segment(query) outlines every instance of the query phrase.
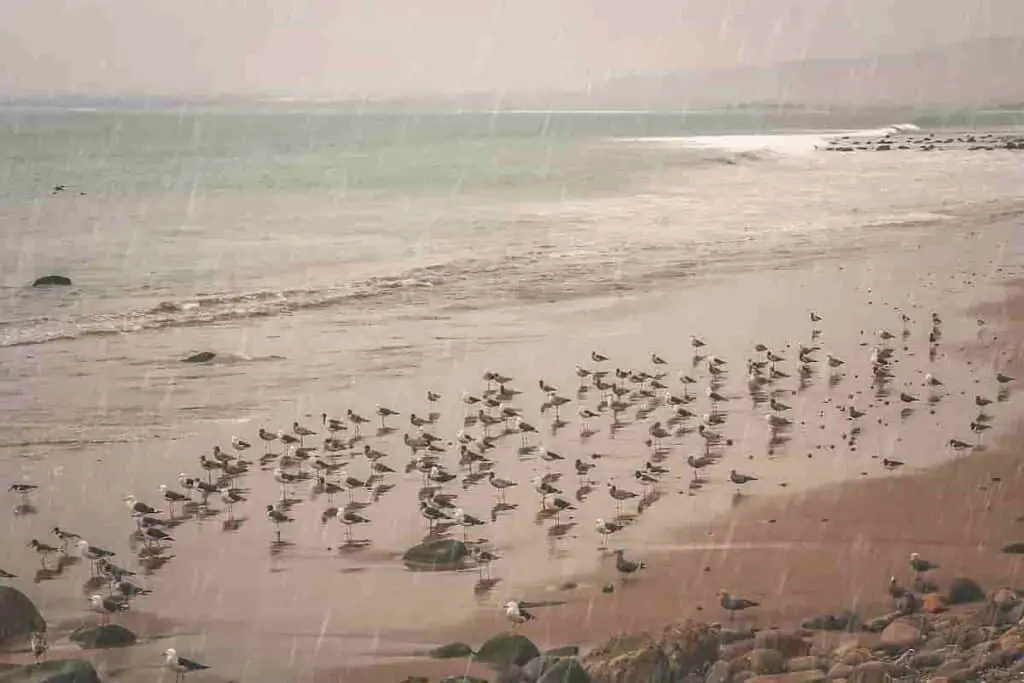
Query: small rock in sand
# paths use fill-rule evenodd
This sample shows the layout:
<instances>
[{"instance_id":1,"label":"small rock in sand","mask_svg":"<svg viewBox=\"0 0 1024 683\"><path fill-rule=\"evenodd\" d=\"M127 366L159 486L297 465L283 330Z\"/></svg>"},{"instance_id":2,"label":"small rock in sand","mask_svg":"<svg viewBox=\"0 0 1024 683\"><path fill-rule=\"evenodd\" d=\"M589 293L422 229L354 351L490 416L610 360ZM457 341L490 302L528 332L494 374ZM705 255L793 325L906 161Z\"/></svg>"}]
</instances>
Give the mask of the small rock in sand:
<instances>
[{"instance_id":1,"label":"small rock in sand","mask_svg":"<svg viewBox=\"0 0 1024 683\"><path fill-rule=\"evenodd\" d=\"M881 634L879 646L892 653L897 653L918 645L922 639L922 633L920 625L916 620L900 619L889 624Z\"/></svg>"}]
</instances>

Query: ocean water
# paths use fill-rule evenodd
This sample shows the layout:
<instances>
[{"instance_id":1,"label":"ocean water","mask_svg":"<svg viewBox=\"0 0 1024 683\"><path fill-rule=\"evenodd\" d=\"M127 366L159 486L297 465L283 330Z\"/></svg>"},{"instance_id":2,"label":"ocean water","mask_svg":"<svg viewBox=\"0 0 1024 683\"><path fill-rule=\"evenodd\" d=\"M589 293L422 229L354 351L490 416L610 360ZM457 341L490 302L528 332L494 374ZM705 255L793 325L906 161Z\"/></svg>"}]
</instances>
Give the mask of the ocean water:
<instances>
[{"instance_id":1,"label":"ocean water","mask_svg":"<svg viewBox=\"0 0 1024 683\"><path fill-rule=\"evenodd\" d=\"M414 504L420 473L403 473L408 412L426 413L426 388L443 392L436 432L451 440L462 425L461 391L480 392L487 368L515 376L527 420L545 427L541 441L570 460L603 451L616 456L605 468L627 481L642 451L643 423L581 442L573 409L566 430L547 433L535 385L542 377L575 397L574 365L598 347L625 365L642 366L652 351L691 373L689 334L699 334L733 364L733 391L743 390L742 360L758 340L777 346L808 340L807 310L820 310L829 322L823 343L843 357L862 357L865 330L899 325L895 310L950 310L949 340L973 340L974 322L952 317L994 290L985 283L1021 263L1016 227L1024 214L1024 162L1017 152L899 152L844 155L814 152L831 135L884 129L895 121L866 116L736 113L412 114L296 112L79 112L8 109L0 114L0 479L40 482L36 513L0 521L0 545L19 548L57 523L127 554L132 526L121 499L130 492L158 506L158 485L198 469L197 457L236 434L255 442L257 427L286 428L294 419L317 428L321 411L341 416L348 407L371 418L377 402L402 410L394 434L369 435L368 443L392 453L396 490L365 510L371 548L338 554L339 524L321 525L322 497L296 506L291 548L267 548L273 532L260 511L278 492L267 471L249 475L250 501L236 529L203 519L178 528L177 559L147 578L156 593L137 609L185 625L181 642L200 648L193 627L221 624L222 643L244 632L249 666L275 651L277 634L290 633L293 656L326 632L349 638L362 655L379 645L372 635L405 627L406 600L450 624L481 603L486 610L534 583L593 569L593 518L615 514L602 490L580 504L579 529L562 542L539 531L529 479L544 467L534 456L504 445L498 473L521 481L512 498L523 510L495 520L486 532L508 558L500 590L478 596L471 575L408 576L396 557L425 531ZM30 589L49 614L68 619L84 611L78 576L40 582ZM728 508L730 489L652 511L659 534L687 519ZM737 405L731 426L742 456L766 455L761 407ZM933 419L921 410L900 433L927 453L940 452L946 432L922 426L959 414L952 404ZM795 413L810 420L825 414L820 403L848 390L822 381L804 389ZM902 449L889 431L867 429L865 452L890 455ZM493 496L485 485L460 492L465 509L485 517ZM904 369L953 373L957 362L943 354L928 369L923 346ZM3 569L31 575L38 561L26 552L3 557ZM71 288L31 288L32 279L52 272L73 278ZM839 481L865 466L853 459L834 463L821 478ZM673 456L676 479L699 443L685 435ZM804 434L772 455L825 447L815 434ZM210 365L183 364L181 358L204 349L219 354ZM634 544L664 540L639 524ZM337 664L317 646L305 663ZM368 464L356 458L349 473L365 477ZM779 467L800 479L800 460ZM918 392L920 377L900 379Z\"/></svg>"}]
</instances>

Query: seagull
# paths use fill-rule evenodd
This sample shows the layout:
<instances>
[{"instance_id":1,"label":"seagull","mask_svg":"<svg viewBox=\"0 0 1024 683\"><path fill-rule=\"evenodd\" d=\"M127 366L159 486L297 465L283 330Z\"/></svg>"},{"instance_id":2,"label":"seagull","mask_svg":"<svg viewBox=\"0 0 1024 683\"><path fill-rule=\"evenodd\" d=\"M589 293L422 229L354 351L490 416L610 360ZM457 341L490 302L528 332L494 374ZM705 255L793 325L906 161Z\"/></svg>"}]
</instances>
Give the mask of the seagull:
<instances>
[{"instance_id":1,"label":"seagull","mask_svg":"<svg viewBox=\"0 0 1024 683\"><path fill-rule=\"evenodd\" d=\"M694 480L698 479L698 471L710 465L714 462L712 458L707 456L696 456L690 455L687 459L687 463L693 470L693 478Z\"/></svg>"},{"instance_id":2,"label":"seagull","mask_svg":"<svg viewBox=\"0 0 1024 683\"><path fill-rule=\"evenodd\" d=\"M624 528L624 525L614 522L610 522L600 518L598 518L595 523L595 528L602 538L602 547L607 544L608 537L612 534L617 532Z\"/></svg>"},{"instance_id":3,"label":"seagull","mask_svg":"<svg viewBox=\"0 0 1024 683\"><path fill-rule=\"evenodd\" d=\"M92 611L101 615L101 624L104 625L108 624L110 614L127 611L129 606L126 601L121 600L111 597L104 597L99 594L94 594L89 597L90 607Z\"/></svg>"},{"instance_id":4,"label":"seagull","mask_svg":"<svg viewBox=\"0 0 1024 683\"><path fill-rule=\"evenodd\" d=\"M169 516L173 517L174 503L181 503L189 500L188 496L177 491L171 489L166 485L162 484L159 488L163 496L169 507Z\"/></svg>"},{"instance_id":5,"label":"seagull","mask_svg":"<svg viewBox=\"0 0 1024 683\"><path fill-rule=\"evenodd\" d=\"M84 539L78 541L76 544L82 556L91 561L93 573L96 571L96 563L100 560L105 560L115 556L115 552L96 546L92 546Z\"/></svg>"},{"instance_id":6,"label":"seagull","mask_svg":"<svg viewBox=\"0 0 1024 683\"><path fill-rule=\"evenodd\" d=\"M831 354L827 354L827 359L828 365L832 368L838 368L844 365L845 361Z\"/></svg>"},{"instance_id":7,"label":"seagull","mask_svg":"<svg viewBox=\"0 0 1024 683\"><path fill-rule=\"evenodd\" d=\"M758 480L758 478L753 476L738 473L735 469L730 471L730 480L731 482L740 486L747 483Z\"/></svg>"},{"instance_id":8,"label":"seagull","mask_svg":"<svg viewBox=\"0 0 1024 683\"><path fill-rule=\"evenodd\" d=\"M280 541L280 524L294 521L284 513L274 507L274 505L268 504L266 508L267 517L275 526L278 541Z\"/></svg>"},{"instance_id":9,"label":"seagull","mask_svg":"<svg viewBox=\"0 0 1024 683\"><path fill-rule=\"evenodd\" d=\"M468 532L468 528L475 526L481 526L485 524L485 522L474 516L467 513L461 508L457 508L455 512L454 519L455 522L463 527L464 535L464 539Z\"/></svg>"},{"instance_id":10,"label":"seagull","mask_svg":"<svg viewBox=\"0 0 1024 683\"><path fill-rule=\"evenodd\" d=\"M595 351L591 351L591 360L594 362L604 362L609 360L608 357Z\"/></svg>"},{"instance_id":11,"label":"seagull","mask_svg":"<svg viewBox=\"0 0 1024 683\"><path fill-rule=\"evenodd\" d=\"M912 403L920 401L918 398L905 392L900 392L900 400L905 403Z\"/></svg>"},{"instance_id":12,"label":"seagull","mask_svg":"<svg viewBox=\"0 0 1024 683\"><path fill-rule=\"evenodd\" d=\"M297 421L293 421L292 430L295 435L299 437L300 446L303 446L302 442L305 437L315 435L316 432L299 424Z\"/></svg>"},{"instance_id":13,"label":"seagull","mask_svg":"<svg viewBox=\"0 0 1024 683\"><path fill-rule=\"evenodd\" d=\"M691 346L695 349L699 349L705 346L705 342L695 336L691 336Z\"/></svg>"},{"instance_id":14,"label":"seagull","mask_svg":"<svg viewBox=\"0 0 1024 683\"><path fill-rule=\"evenodd\" d=\"M506 616L513 625L514 628L524 623L535 619L536 617L525 609L519 601L510 601L505 604L505 612Z\"/></svg>"},{"instance_id":15,"label":"seagull","mask_svg":"<svg viewBox=\"0 0 1024 683\"><path fill-rule=\"evenodd\" d=\"M361 425L370 421L368 419L356 413L350 408L346 412L349 421L355 425L355 432L358 436Z\"/></svg>"},{"instance_id":16,"label":"seagull","mask_svg":"<svg viewBox=\"0 0 1024 683\"><path fill-rule=\"evenodd\" d=\"M975 402L976 406L984 408L992 403L990 399L977 395L975 398Z\"/></svg>"},{"instance_id":17,"label":"seagull","mask_svg":"<svg viewBox=\"0 0 1024 683\"><path fill-rule=\"evenodd\" d=\"M60 551L60 549L40 542L36 539L32 539L28 545L28 546L32 548L39 554L42 566L46 568L46 558L50 555L54 554Z\"/></svg>"},{"instance_id":18,"label":"seagull","mask_svg":"<svg viewBox=\"0 0 1024 683\"><path fill-rule=\"evenodd\" d=\"M504 502L505 498L505 489L513 487L517 485L516 482L504 479L498 478L492 470L488 474L488 480L491 486L497 490L499 501Z\"/></svg>"},{"instance_id":19,"label":"seagull","mask_svg":"<svg viewBox=\"0 0 1024 683\"><path fill-rule=\"evenodd\" d=\"M891 576L889 582L888 591L891 597L895 599L901 598L908 593L907 589L899 585L895 576Z\"/></svg>"},{"instance_id":20,"label":"seagull","mask_svg":"<svg viewBox=\"0 0 1024 683\"><path fill-rule=\"evenodd\" d=\"M909 564L915 575L915 579L920 579L924 573L938 568L940 566L922 558L918 553L915 552L910 554L909 559Z\"/></svg>"},{"instance_id":21,"label":"seagull","mask_svg":"<svg viewBox=\"0 0 1024 683\"><path fill-rule=\"evenodd\" d=\"M400 414L400 413L389 408L377 405L375 411L380 418L381 422L381 430L386 429L386 425L385 422L387 417L396 416Z\"/></svg>"},{"instance_id":22,"label":"seagull","mask_svg":"<svg viewBox=\"0 0 1024 683\"><path fill-rule=\"evenodd\" d=\"M229 519L232 515L233 505L240 502L245 502L246 498L241 495L236 491L231 489L226 489L221 492L221 499L228 509L228 513Z\"/></svg>"},{"instance_id":23,"label":"seagull","mask_svg":"<svg viewBox=\"0 0 1024 683\"><path fill-rule=\"evenodd\" d=\"M237 436L232 436L231 442L233 449L239 452L241 452L250 448L251 448L251 444L243 440Z\"/></svg>"},{"instance_id":24,"label":"seagull","mask_svg":"<svg viewBox=\"0 0 1024 683\"><path fill-rule=\"evenodd\" d=\"M588 475L590 471L596 467L596 463L587 463L578 458L577 457L574 464L576 472L580 478L584 478Z\"/></svg>"},{"instance_id":25,"label":"seagull","mask_svg":"<svg viewBox=\"0 0 1024 683\"><path fill-rule=\"evenodd\" d=\"M813 322L820 322L822 319L820 315L813 311L811 311L810 314L810 320Z\"/></svg>"},{"instance_id":26,"label":"seagull","mask_svg":"<svg viewBox=\"0 0 1024 683\"><path fill-rule=\"evenodd\" d=\"M637 562L624 559L624 551L620 549L615 551L616 565L616 569L620 574L624 580L630 575L646 568L646 563L641 561Z\"/></svg>"},{"instance_id":27,"label":"seagull","mask_svg":"<svg viewBox=\"0 0 1024 683\"><path fill-rule=\"evenodd\" d=\"M536 428L522 420L518 415L515 419L516 428L521 434L523 448L527 447L527 435L532 432L533 433L537 432Z\"/></svg>"},{"instance_id":28,"label":"seagull","mask_svg":"<svg viewBox=\"0 0 1024 683\"><path fill-rule=\"evenodd\" d=\"M1000 373L996 374L996 379L999 384L1006 384L1015 380L1013 377Z\"/></svg>"},{"instance_id":29,"label":"seagull","mask_svg":"<svg viewBox=\"0 0 1024 683\"><path fill-rule=\"evenodd\" d=\"M931 373L927 373L925 376L924 382L926 386L933 387L943 386L943 382L937 378L932 375Z\"/></svg>"},{"instance_id":30,"label":"seagull","mask_svg":"<svg viewBox=\"0 0 1024 683\"><path fill-rule=\"evenodd\" d=\"M346 526L346 536L351 538L352 532L352 527L356 525L370 523L369 519L352 511L348 511L338 516L338 521Z\"/></svg>"},{"instance_id":31,"label":"seagull","mask_svg":"<svg viewBox=\"0 0 1024 683\"><path fill-rule=\"evenodd\" d=\"M656 365L665 365L667 364L665 360L653 352L650 357L652 363Z\"/></svg>"},{"instance_id":32,"label":"seagull","mask_svg":"<svg viewBox=\"0 0 1024 683\"><path fill-rule=\"evenodd\" d=\"M581 431L589 431L589 420L599 417L599 414L592 411L583 406L580 406L577 411L579 416L581 419Z\"/></svg>"},{"instance_id":33,"label":"seagull","mask_svg":"<svg viewBox=\"0 0 1024 683\"><path fill-rule=\"evenodd\" d=\"M615 500L617 509L621 510L621 502L637 497L637 493L624 489L618 488L613 481L609 481L608 484L609 495Z\"/></svg>"},{"instance_id":34,"label":"seagull","mask_svg":"<svg viewBox=\"0 0 1024 683\"><path fill-rule=\"evenodd\" d=\"M36 631L31 634L30 649L37 664L44 659L48 648L48 641L46 632L45 631Z\"/></svg>"},{"instance_id":35,"label":"seagull","mask_svg":"<svg viewBox=\"0 0 1024 683\"><path fill-rule=\"evenodd\" d=\"M791 407L779 401L778 401L774 396L770 398L769 405L771 409L777 412L782 412L787 411L791 409Z\"/></svg>"},{"instance_id":36,"label":"seagull","mask_svg":"<svg viewBox=\"0 0 1024 683\"><path fill-rule=\"evenodd\" d=\"M265 442L265 452L269 452L271 442L272 442L278 439L278 434L266 431L263 427L260 427L258 433L259 438Z\"/></svg>"},{"instance_id":37,"label":"seagull","mask_svg":"<svg viewBox=\"0 0 1024 683\"><path fill-rule=\"evenodd\" d=\"M25 497L34 490L38 489L38 485L27 483L14 483L9 485L8 490L11 492L19 494Z\"/></svg>"},{"instance_id":38,"label":"seagull","mask_svg":"<svg viewBox=\"0 0 1024 683\"><path fill-rule=\"evenodd\" d=\"M127 599L147 595L153 591L141 587L126 580L116 580L112 587L113 592L119 594Z\"/></svg>"},{"instance_id":39,"label":"seagull","mask_svg":"<svg viewBox=\"0 0 1024 683\"><path fill-rule=\"evenodd\" d=\"M10 579L17 578L17 575L11 573L5 570L0 569L0 579Z\"/></svg>"},{"instance_id":40,"label":"seagull","mask_svg":"<svg viewBox=\"0 0 1024 683\"><path fill-rule=\"evenodd\" d=\"M904 465L905 463L902 461L887 458L883 458L882 462L884 467L888 469L895 469Z\"/></svg>"},{"instance_id":41,"label":"seagull","mask_svg":"<svg viewBox=\"0 0 1024 683\"><path fill-rule=\"evenodd\" d=\"M185 675L191 672L209 669L208 666L183 657L179 657L175 649L170 648L165 651L164 656L165 666L175 672L175 683L184 679Z\"/></svg>"},{"instance_id":42,"label":"seagull","mask_svg":"<svg viewBox=\"0 0 1024 683\"><path fill-rule=\"evenodd\" d=\"M490 577L490 563L500 558L491 552L482 548L478 545L474 545L470 551L473 558L477 564L482 578L485 572Z\"/></svg>"},{"instance_id":43,"label":"seagull","mask_svg":"<svg viewBox=\"0 0 1024 683\"><path fill-rule=\"evenodd\" d=\"M51 531L62 543L62 548L66 553L67 546L70 541L76 542L81 539L80 535L72 532L70 532L55 526Z\"/></svg>"},{"instance_id":44,"label":"seagull","mask_svg":"<svg viewBox=\"0 0 1024 683\"><path fill-rule=\"evenodd\" d=\"M740 611L759 606L759 603L742 598L731 596L726 590L720 590L718 594L720 598L720 605L729 612L730 621L733 620L735 612Z\"/></svg>"}]
</instances>

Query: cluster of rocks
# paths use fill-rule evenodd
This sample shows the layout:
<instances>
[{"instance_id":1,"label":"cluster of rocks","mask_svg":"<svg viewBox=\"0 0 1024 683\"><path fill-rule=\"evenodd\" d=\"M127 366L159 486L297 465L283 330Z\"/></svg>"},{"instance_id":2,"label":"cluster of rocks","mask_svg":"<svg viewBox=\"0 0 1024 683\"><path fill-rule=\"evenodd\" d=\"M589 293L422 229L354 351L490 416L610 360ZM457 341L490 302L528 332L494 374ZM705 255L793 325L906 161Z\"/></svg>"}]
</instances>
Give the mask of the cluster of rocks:
<instances>
[{"instance_id":1,"label":"cluster of rocks","mask_svg":"<svg viewBox=\"0 0 1024 683\"><path fill-rule=\"evenodd\" d=\"M864 621L852 612L818 615L804 621L801 628L790 630L735 630L691 621L666 627L662 632L621 635L582 655L573 647L542 653L524 636L510 633L497 635L475 652L468 645L456 643L434 651L435 658L466 657L492 667L497 683L824 683L914 683L928 681L939 683L1024 681L1024 601L1014 590L1001 589L988 598L975 582L957 578L945 594L931 593L918 600L901 600L896 610ZM444 679L444 683L481 683L483 679L463 676Z\"/></svg>"},{"instance_id":2,"label":"cluster of rocks","mask_svg":"<svg viewBox=\"0 0 1024 683\"><path fill-rule=\"evenodd\" d=\"M26 650L32 633L47 631L46 622L33 602L20 591L10 586L0 585L0 651ZM91 663L84 659L69 658L45 661L25 666L0 664L0 683L99 683L99 677ZM95 625L87 624L76 629L67 637L83 650L105 649L131 646L138 640L133 632L117 624Z\"/></svg>"},{"instance_id":3,"label":"cluster of rocks","mask_svg":"<svg viewBox=\"0 0 1024 683\"><path fill-rule=\"evenodd\" d=\"M931 133L910 135L904 134L889 133L876 138L847 135L831 139L823 150L829 152L881 151L902 150L931 151L965 150L970 151L1018 150L1024 150L1024 136L1011 134L984 133L980 134L967 134L950 137Z\"/></svg>"}]
</instances>

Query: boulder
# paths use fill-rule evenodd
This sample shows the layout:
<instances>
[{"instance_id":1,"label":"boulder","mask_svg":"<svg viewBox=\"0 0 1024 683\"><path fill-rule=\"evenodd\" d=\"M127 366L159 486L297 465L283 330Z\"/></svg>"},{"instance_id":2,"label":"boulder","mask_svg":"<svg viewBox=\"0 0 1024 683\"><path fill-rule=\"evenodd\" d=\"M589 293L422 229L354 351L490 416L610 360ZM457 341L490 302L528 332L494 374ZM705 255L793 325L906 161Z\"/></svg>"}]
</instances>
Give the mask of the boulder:
<instances>
[{"instance_id":1,"label":"boulder","mask_svg":"<svg viewBox=\"0 0 1024 683\"><path fill-rule=\"evenodd\" d=\"M852 674L854 667L847 664L837 663L829 669L827 676L827 680L846 679Z\"/></svg>"},{"instance_id":2,"label":"boulder","mask_svg":"<svg viewBox=\"0 0 1024 683\"><path fill-rule=\"evenodd\" d=\"M475 659L494 668L499 669L512 665L522 666L541 655L535 644L524 636L513 633L503 633L492 637L483 644L475 655Z\"/></svg>"},{"instance_id":3,"label":"boulder","mask_svg":"<svg viewBox=\"0 0 1024 683\"><path fill-rule=\"evenodd\" d=\"M561 646L563 647L554 648L544 652L543 654L555 657L573 657L579 655L579 646L573 645Z\"/></svg>"},{"instance_id":4,"label":"boulder","mask_svg":"<svg viewBox=\"0 0 1024 683\"><path fill-rule=\"evenodd\" d=\"M891 653L899 653L920 643L922 639L922 633L920 625L911 619L900 619L893 622L882 632L879 647Z\"/></svg>"},{"instance_id":5,"label":"boulder","mask_svg":"<svg viewBox=\"0 0 1024 683\"><path fill-rule=\"evenodd\" d=\"M748 683L822 683L827 680L827 675L823 672L815 670L813 671L805 671L772 675L760 675L747 679Z\"/></svg>"},{"instance_id":6,"label":"boulder","mask_svg":"<svg viewBox=\"0 0 1024 683\"><path fill-rule=\"evenodd\" d=\"M109 624L105 625L91 625L81 626L71 633L69 639L84 649L104 649L130 646L136 644L137 638L133 632L118 624Z\"/></svg>"},{"instance_id":7,"label":"boulder","mask_svg":"<svg viewBox=\"0 0 1024 683\"><path fill-rule=\"evenodd\" d=\"M919 652L910 659L910 666L916 669L922 669L935 668L940 666L945 662L945 657L942 653L936 652Z\"/></svg>"},{"instance_id":8,"label":"boulder","mask_svg":"<svg viewBox=\"0 0 1024 683\"><path fill-rule=\"evenodd\" d=\"M768 649L777 651L786 659L805 656L810 652L811 644L795 634L777 630L767 630L756 633L754 640L754 647L758 649Z\"/></svg>"},{"instance_id":9,"label":"boulder","mask_svg":"<svg viewBox=\"0 0 1024 683\"><path fill-rule=\"evenodd\" d=\"M829 663L827 659L814 656L802 656L792 658L787 661L785 667L787 672L797 672L817 670L827 671Z\"/></svg>"},{"instance_id":10,"label":"boulder","mask_svg":"<svg viewBox=\"0 0 1024 683\"><path fill-rule=\"evenodd\" d=\"M720 654L722 658L730 661L747 654L754 649L754 639L747 639L749 640L736 641L722 647Z\"/></svg>"},{"instance_id":11,"label":"boulder","mask_svg":"<svg viewBox=\"0 0 1024 683\"><path fill-rule=\"evenodd\" d=\"M704 670L706 666L718 659L719 641L717 629L707 625L688 621L681 624L671 625L659 633L644 633L619 636L610 640L594 649L584 660L584 665L593 680L605 683L669 683L680 679L691 673Z\"/></svg>"},{"instance_id":12,"label":"boulder","mask_svg":"<svg viewBox=\"0 0 1024 683\"><path fill-rule=\"evenodd\" d=\"M0 649L28 638L33 632L46 630L46 625L45 621L31 600L19 590L10 586L0 585Z\"/></svg>"},{"instance_id":13,"label":"boulder","mask_svg":"<svg viewBox=\"0 0 1024 683\"><path fill-rule=\"evenodd\" d=\"M0 683L100 683L100 678L90 662L78 659L60 659L19 667L0 673Z\"/></svg>"},{"instance_id":14,"label":"boulder","mask_svg":"<svg viewBox=\"0 0 1024 683\"><path fill-rule=\"evenodd\" d=\"M891 683L892 679L902 675L906 672L906 668L902 666L887 662L871 661L856 666L847 678L848 683Z\"/></svg>"},{"instance_id":15,"label":"boulder","mask_svg":"<svg viewBox=\"0 0 1024 683\"><path fill-rule=\"evenodd\" d=\"M947 608L945 599L937 593L930 593L923 596L920 601L920 611L929 614L937 614L946 611Z\"/></svg>"},{"instance_id":16,"label":"boulder","mask_svg":"<svg viewBox=\"0 0 1024 683\"><path fill-rule=\"evenodd\" d=\"M1009 554L1024 554L1024 542L1015 542L1006 545L1002 547L1001 552Z\"/></svg>"},{"instance_id":17,"label":"boulder","mask_svg":"<svg viewBox=\"0 0 1024 683\"><path fill-rule=\"evenodd\" d=\"M729 663L724 660L719 660L710 666L703 683L729 683L731 679L731 673Z\"/></svg>"},{"instance_id":18,"label":"boulder","mask_svg":"<svg viewBox=\"0 0 1024 683\"><path fill-rule=\"evenodd\" d=\"M986 594L979 584L969 578L961 577L957 577L951 582L948 593L947 602L952 605L984 601L986 598Z\"/></svg>"},{"instance_id":19,"label":"boulder","mask_svg":"<svg viewBox=\"0 0 1024 683\"><path fill-rule=\"evenodd\" d=\"M900 612L893 612L876 617L866 622L863 626L864 631L878 633L883 632L890 624L902 615Z\"/></svg>"},{"instance_id":20,"label":"boulder","mask_svg":"<svg viewBox=\"0 0 1024 683\"><path fill-rule=\"evenodd\" d=\"M32 287L51 286L68 286L72 285L71 279L65 276L57 275L47 275L37 278L33 283Z\"/></svg>"},{"instance_id":21,"label":"boulder","mask_svg":"<svg viewBox=\"0 0 1024 683\"><path fill-rule=\"evenodd\" d=\"M554 665L547 669L540 678L536 679L536 683L591 683L591 678L577 657L565 657L557 660Z\"/></svg>"},{"instance_id":22,"label":"boulder","mask_svg":"<svg viewBox=\"0 0 1024 683\"><path fill-rule=\"evenodd\" d=\"M834 614L826 613L809 618L803 621L801 627L814 630L835 631L852 631L857 629L859 625L859 621L857 617L854 613L848 611L845 611Z\"/></svg>"},{"instance_id":23,"label":"boulder","mask_svg":"<svg viewBox=\"0 0 1024 683\"><path fill-rule=\"evenodd\" d=\"M462 568L466 559L470 554L468 547L464 542L452 539L436 539L422 543L407 550L402 559L404 563L409 569L423 571L437 571L454 570Z\"/></svg>"},{"instance_id":24,"label":"boulder","mask_svg":"<svg viewBox=\"0 0 1024 683\"><path fill-rule=\"evenodd\" d=\"M773 674L779 674L784 672L785 668L785 663L783 655L776 650L770 649L758 648L750 652L747 656L749 664L746 668L758 675Z\"/></svg>"},{"instance_id":25,"label":"boulder","mask_svg":"<svg viewBox=\"0 0 1024 683\"><path fill-rule=\"evenodd\" d=\"M205 363L214 359L217 354L210 351L205 351L193 354L183 359L182 362L193 363Z\"/></svg>"},{"instance_id":26,"label":"boulder","mask_svg":"<svg viewBox=\"0 0 1024 683\"><path fill-rule=\"evenodd\" d=\"M472 656L474 653L471 647L465 643L457 642L447 644L433 649L430 653L431 657L437 659L452 659Z\"/></svg>"}]
</instances>

